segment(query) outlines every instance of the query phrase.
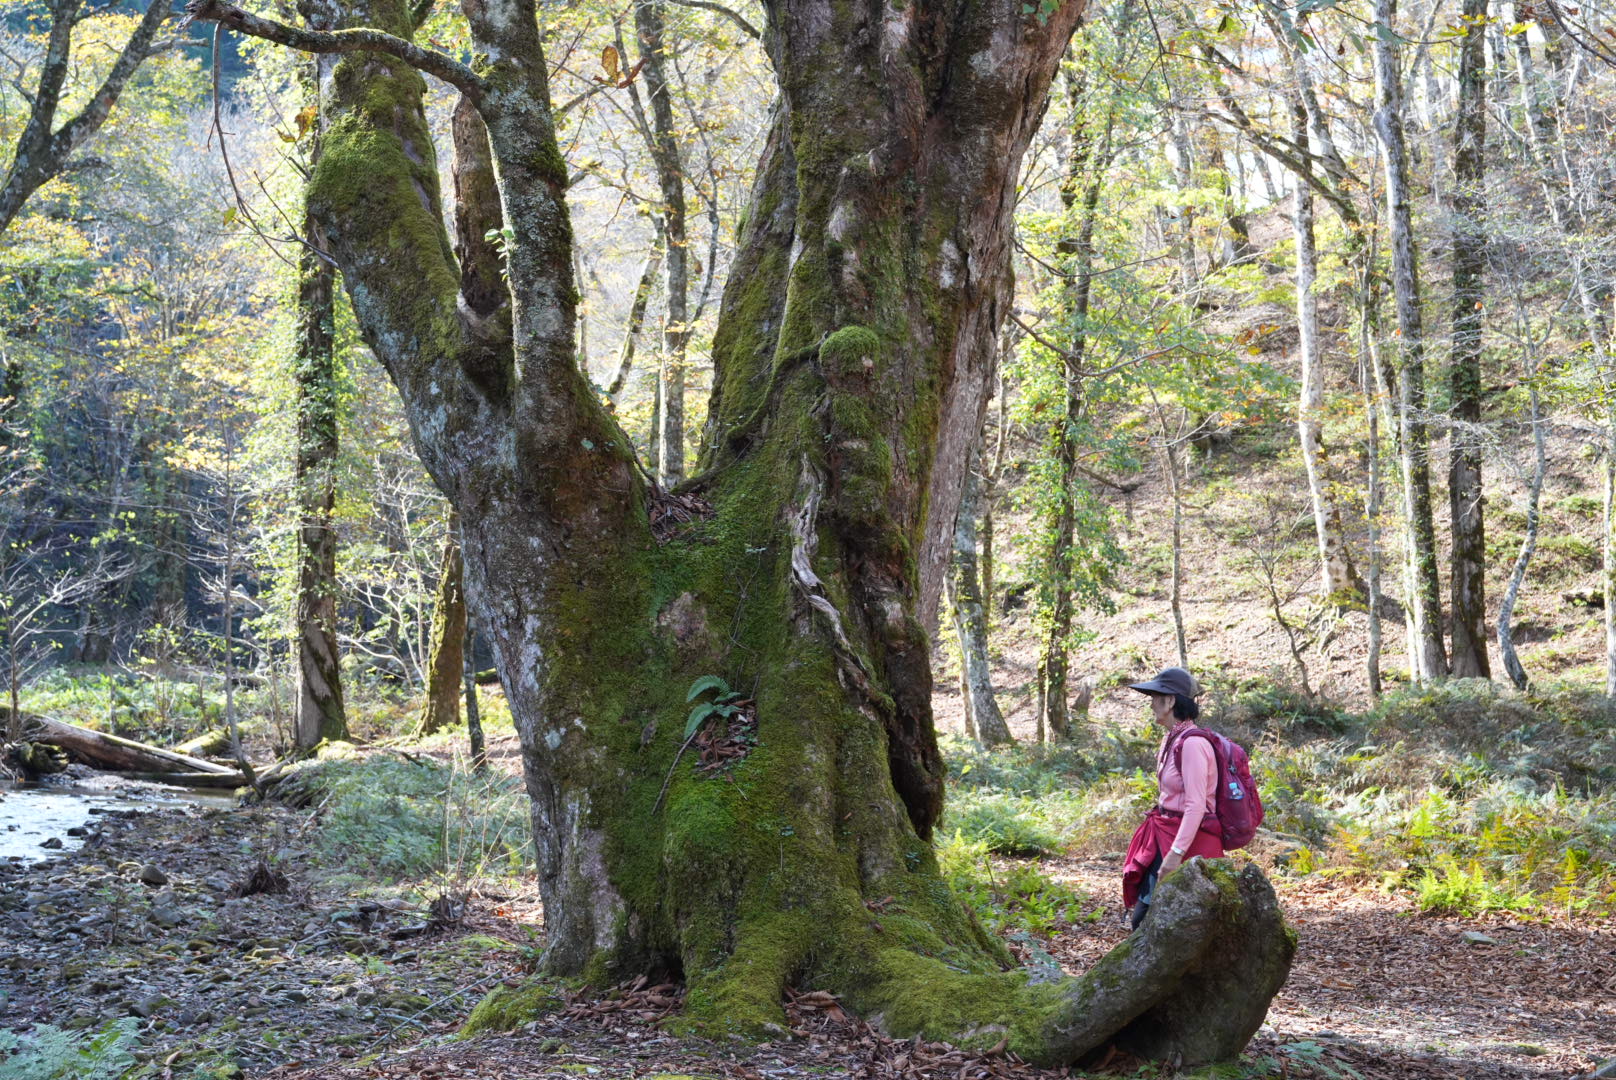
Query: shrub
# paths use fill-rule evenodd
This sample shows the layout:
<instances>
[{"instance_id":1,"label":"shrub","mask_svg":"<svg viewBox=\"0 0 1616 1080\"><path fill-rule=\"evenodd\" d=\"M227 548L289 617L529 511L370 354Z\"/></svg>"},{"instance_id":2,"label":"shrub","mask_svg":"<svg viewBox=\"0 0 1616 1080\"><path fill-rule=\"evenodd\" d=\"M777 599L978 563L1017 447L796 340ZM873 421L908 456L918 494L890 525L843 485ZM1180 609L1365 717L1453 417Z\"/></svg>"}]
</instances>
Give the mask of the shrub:
<instances>
[{"instance_id":1,"label":"shrub","mask_svg":"<svg viewBox=\"0 0 1616 1080\"><path fill-rule=\"evenodd\" d=\"M1224 701L1220 695L1214 695L1205 723L1249 746L1268 733L1289 737L1342 734L1350 726L1350 717L1341 706L1317 695L1310 696L1288 680L1280 678L1259 678L1240 681Z\"/></svg>"}]
</instances>

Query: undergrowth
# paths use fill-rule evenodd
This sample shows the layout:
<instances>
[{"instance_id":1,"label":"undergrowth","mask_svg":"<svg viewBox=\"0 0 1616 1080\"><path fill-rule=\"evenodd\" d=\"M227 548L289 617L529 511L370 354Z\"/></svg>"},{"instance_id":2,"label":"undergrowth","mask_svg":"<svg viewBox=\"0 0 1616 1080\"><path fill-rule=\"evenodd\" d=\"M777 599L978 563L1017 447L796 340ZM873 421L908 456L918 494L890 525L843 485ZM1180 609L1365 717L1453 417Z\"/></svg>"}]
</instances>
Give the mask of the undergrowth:
<instances>
[{"instance_id":1,"label":"undergrowth","mask_svg":"<svg viewBox=\"0 0 1616 1080\"><path fill-rule=\"evenodd\" d=\"M400 758L379 754L368 757L322 761L319 768L310 770L303 797L320 809L322 827L316 833L321 854L333 866L365 869L398 879L419 880L436 874L451 882L520 875L532 871L531 828L527 798L519 778L496 772L479 773L426 758Z\"/></svg>"},{"instance_id":2,"label":"undergrowth","mask_svg":"<svg viewBox=\"0 0 1616 1080\"><path fill-rule=\"evenodd\" d=\"M116 1080L136 1063L131 1051L138 1041L139 1020L126 1018L114 1021L96 1030L68 1031L49 1025L38 1025L29 1033L21 1035L0 1028L0 1080Z\"/></svg>"},{"instance_id":3,"label":"undergrowth","mask_svg":"<svg viewBox=\"0 0 1616 1080\"><path fill-rule=\"evenodd\" d=\"M1252 680L1213 700L1204 721L1247 745L1267 812L1264 830L1248 853L1286 874L1347 876L1409 895L1423 911L1469 917L1504 911L1522 915L1607 914L1616 908L1616 706L1605 696L1574 687L1551 686L1523 694L1478 680L1455 680L1389 693L1373 710L1357 714L1282 684ZM956 888L980 913L997 902L1003 910L982 917L1000 928L1052 904L1022 898L986 870L988 855L1119 854L1155 796L1152 735L1113 729L1089 732L1078 745L1014 747L988 752L958 740L945 744L951 787L942 857Z\"/></svg>"}]
</instances>

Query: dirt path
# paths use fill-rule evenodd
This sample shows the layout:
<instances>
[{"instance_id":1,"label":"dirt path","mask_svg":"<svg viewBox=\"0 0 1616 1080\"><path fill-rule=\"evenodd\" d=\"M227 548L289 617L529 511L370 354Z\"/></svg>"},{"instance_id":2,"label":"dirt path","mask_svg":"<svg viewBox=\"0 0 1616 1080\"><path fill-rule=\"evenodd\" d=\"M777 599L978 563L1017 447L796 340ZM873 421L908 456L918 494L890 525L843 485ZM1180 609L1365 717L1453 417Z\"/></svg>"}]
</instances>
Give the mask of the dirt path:
<instances>
[{"instance_id":1,"label":"dirt path","mask_svg":"<svg viewBox=\"0 0 1616 1080\"><path fill-rule=\"evenodd\" d=\"M671 991L583 995L567 1010L512 1036L448 1042L476 999L501 980L521 980L540 913L532 896L473 896L458 925L433 926L424 906L354 895L363 881L317 874L308 844L309 816L270 807L247 810L175 809L137 815L101 814L84 849L26 868L0 866L0 983L6 1026L94 1027L125 1017L140 1025L139 1053L156 1077L375 1078L680 1076L756 1080L832 1075L872 1080L1002 1080L1048 1076L1004 1058L973 1057L944 1046L889 1041L831 1006L793 1005L795 1036L776 1045L729 1047L672 1038L659 1029ZM1313 881L1282 885L1282 899L1302 939L1295 969L1254 1048L1254 1060L1275 1057L1288 1077L1326 1077L1333 1062L1347 1062L1368 1080L1561 1080L1616 1052L1616 926L1435 919L1414 914L1400 898ZM1124 935L1115 919L1068 927L1050 950L1072 971L1092 963ZM1101 858L1045 864L1057 876L1098 898L1114 894L1116 865ZM288 876L287 891L237 896L265 857ZM1112 1061L1106 1075L1136 1075L1137 1062Z\"/></svg>"},{"instance_id":2,"label":"dirt path","mask_svg":"<svg viewBox=\"0 0 1616 1080\"><path fill-rule=\"evenodd\" d=\"M1262 1034L1271 1042L1314 1041L1350 1064L1370 1080L1566 1078L1616 1055L1616 921L1522 922L1511 918L1464 920L1419 915L1408 898L1312 879L1296 883L1278 881L1282 903L1300 938L1291 978L1273 1005ZM1051 951L1069 968L1081 971L1126 934L1115 918L1070 928ZM1105 860L1045 863L1051 874L1096 897L1109 898L1119 910L1117 863ZM1466 940L1467 932L1489 940Z\"/></svg>"}]
</instances>

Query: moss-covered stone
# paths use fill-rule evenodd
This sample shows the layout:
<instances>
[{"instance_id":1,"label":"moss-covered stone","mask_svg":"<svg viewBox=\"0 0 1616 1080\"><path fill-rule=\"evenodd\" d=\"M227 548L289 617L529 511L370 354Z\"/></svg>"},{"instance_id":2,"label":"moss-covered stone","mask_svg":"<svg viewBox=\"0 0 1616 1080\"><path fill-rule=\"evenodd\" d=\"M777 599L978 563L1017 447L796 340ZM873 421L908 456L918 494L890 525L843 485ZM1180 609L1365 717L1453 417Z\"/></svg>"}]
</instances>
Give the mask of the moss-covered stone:
<instances>
[{"instance_id":1,"label":"moss-covered stone","mask_svg":"<svg viewBox=\"0 0 1616 1080\"><path fill-rule=\"evenodd\" d=\"M483 997L473 1009L460 1031L461 1036L467 1037L481 1033L512 1031L531 1021L548 1015L564 1005L564 985L556 980L537 976L518 987L501 986Z\"/></svg>"}]
</instances>

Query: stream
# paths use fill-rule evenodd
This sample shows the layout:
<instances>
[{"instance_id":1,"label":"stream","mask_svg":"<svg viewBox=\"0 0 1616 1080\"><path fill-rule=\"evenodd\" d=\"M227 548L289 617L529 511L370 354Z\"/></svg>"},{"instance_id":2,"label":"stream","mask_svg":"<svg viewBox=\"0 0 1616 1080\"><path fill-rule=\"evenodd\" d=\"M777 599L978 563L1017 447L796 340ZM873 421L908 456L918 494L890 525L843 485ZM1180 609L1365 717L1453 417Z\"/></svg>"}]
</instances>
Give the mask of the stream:
<instances>
[{"instance_id":1,"label":"stream","mask_svg":"<svg viewBox=\"0 0 1616 1080\"><path fill-rule=\"evenodd\" d=\"M0 780L0 862L15 865L44 861L81 846L96 816L132 811L143 812L188 804L228 808L235 805L234 797L217 791L203 792L154 785L102 786L52 785Z\"/></svg>"}]
</instances>

